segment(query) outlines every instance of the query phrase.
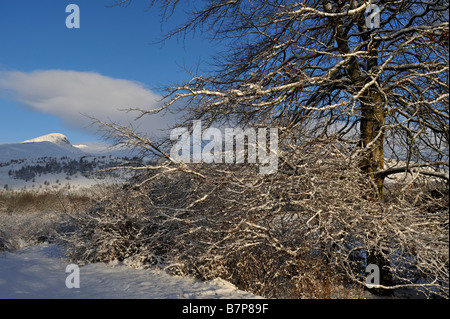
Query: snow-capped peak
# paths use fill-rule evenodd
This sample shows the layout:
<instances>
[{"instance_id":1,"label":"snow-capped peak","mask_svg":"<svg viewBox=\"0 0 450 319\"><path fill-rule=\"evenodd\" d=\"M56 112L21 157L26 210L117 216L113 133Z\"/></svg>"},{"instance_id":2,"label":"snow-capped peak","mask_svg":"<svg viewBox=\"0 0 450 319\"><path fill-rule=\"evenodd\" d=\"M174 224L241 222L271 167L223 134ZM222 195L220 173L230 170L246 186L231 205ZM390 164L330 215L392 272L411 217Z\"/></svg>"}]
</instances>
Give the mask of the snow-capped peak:
<instances>
[{"instance_id":1,"label":"snow-capped peak","mask_svg":"<svg viewBox=\"0 0 450 319\"><path fill-rule=\"evenodd\" d=\"M50 152L53 153L56 151L55 147L60 150L68 151L72 154L79 154L84 153L78 148L74 147L66 136L60 133L52 133L25 141L19 144L25 146L38 148L38 153L50 153L47 155L51 157ZM66 154L61 153L61 156L66 156Z\"/></svg>"},{"instance_id":2,"label":"snow-capped peak","mask_svg":"<svg viewBox=\"0 0 450 319\"><path fill-rule=\"evenodd\" d=\"M42 136L29 140L27 140L21 143L47 142L49 142L62 146L66 146L71 145L71 144L67 137L64 135L60 133L53 133Z\"/></svg>"}]
</instances>

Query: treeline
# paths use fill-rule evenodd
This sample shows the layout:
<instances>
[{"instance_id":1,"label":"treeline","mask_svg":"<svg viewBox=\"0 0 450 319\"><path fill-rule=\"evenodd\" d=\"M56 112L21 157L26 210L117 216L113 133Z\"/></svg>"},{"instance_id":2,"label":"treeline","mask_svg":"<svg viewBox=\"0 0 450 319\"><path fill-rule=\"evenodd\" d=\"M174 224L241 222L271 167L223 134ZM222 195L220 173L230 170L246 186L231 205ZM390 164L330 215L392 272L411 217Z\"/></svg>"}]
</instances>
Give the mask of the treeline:
<instances>
[{"instance_id":1,"label":"treeline","mask_svg":"<svg viewBox=\"0 0 450 319\"><path fill-rule=\"evenodd\" d=\"M103 175L99 171L110 168L117 167L126 162L138 164L142 161L138 158L113 158L110 156L107 160L105 155L100 158L91 158L83 157L75 159L66 157L59 158L61 159L45 157L38 160L35 165L25 165L16 170L10 169L8 175L13 178L27 181L31 181L38 176L49 174L59 174L63 173L68 176L72 176L77 174L81 174L86 177L89 177L95 174L99 176ZM108 175L114 174L112 171Z\"/></svg>"}]
</instances>

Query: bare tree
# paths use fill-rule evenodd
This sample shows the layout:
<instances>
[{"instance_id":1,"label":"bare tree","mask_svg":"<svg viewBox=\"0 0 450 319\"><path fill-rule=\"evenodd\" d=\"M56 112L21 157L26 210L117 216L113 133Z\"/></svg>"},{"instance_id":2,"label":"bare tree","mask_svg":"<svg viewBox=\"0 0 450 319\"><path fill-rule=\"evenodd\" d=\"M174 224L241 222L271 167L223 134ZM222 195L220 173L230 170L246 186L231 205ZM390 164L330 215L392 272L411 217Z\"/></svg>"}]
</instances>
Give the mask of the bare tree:
<instances>
[{"instance_id":1,"label":"bare tree","mask_svg":"<svg viewBox=\"0 0 450 319\"><path fill-rule=\"evenodd\" d=\"M187 83L168 88L169 106L179 100L192 102L193 118L214 121L231 119L243 124L265 123L270 122L287 130L298 130L300 126L310 127L311 136L334 136L351 140L359 151L366 152L360 166L374 180L381 193L385 176L410 169L410 164L416 164L416 171L448 180L448 1L377 1L379 25L372 29L367 11L375 1L262 1L203 1L199 11L193 12L192 19L166 36L170 37L203 27L213 31L213 35L226 43L227 51L217 59L217 68L208 76L196 75ZM405 161L406 166L392 170L384 165L387 150L387 157ZM170 13L178 6L178 1L163 1L162 6Z\"/></svg>"},{"instance_id":2,"label":"bare tree","mask_svg":"<svg viewBox=\"0 0 450 319\"><path fill-rule=\"evenodd\" d=\"M198 5L184 24L166 35L165 40L198 30L208 30L208 35L224 44L227 50L217 57L211 71L204 75L193 74L189 82L167 87L163 109L174 110L180 105L187 116L181 127L195 120L202 120L205 126L275 127L280 131L278 155L281 162L278 172L271 176L262 176L238 166L175 163L164 142L156 143L126 127L100 122L119 143L134 146L158 156L158 165L132 169L146 172L137 184L138 192L155 193L155 184L174 187L174 179L190 190L178 190L174 196L157 192L166 202L152 200L144 205L164 215L162 225L175 225L183 245L202 252L197 254L183 252L180 246L167 238L168 231L144 232L158 242L173 242L173 248L164 248L159 251L176 251L178 269L197 269L205 278L213 265L219 265L226 275L232 277L231 263L233 252L239 251L255 258L255 251L282 264L283 273L290 278L298 278L300 270L291 271L296 261L319 258L354 282L364 284L360 277L363 264L375 263L381 267L383 292L403 287L422 287L427 292L448 296L448 139L449 133L448 54L448 1L413 0L359 1L307 0L303 1L273 0L192 1ZM161 6L164 17L169 17L180 4L178 0L150 1L149 6ZM140 117L153 115L155 110L133 109ZM186 180L179 176L180 171L189 173ZM261 246L275 254L262 254ZM267 274L261 274L258 282L264 282ZM117 4L129 4L132 0L124 0Z\"/></svg>"}]
</instances>

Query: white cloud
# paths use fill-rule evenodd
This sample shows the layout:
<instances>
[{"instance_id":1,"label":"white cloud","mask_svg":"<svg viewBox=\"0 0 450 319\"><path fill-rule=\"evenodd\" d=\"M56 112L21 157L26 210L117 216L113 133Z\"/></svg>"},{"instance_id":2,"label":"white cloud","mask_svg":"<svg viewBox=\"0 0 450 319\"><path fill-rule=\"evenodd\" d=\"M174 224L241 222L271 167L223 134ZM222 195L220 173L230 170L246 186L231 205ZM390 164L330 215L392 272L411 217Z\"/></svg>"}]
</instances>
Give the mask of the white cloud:
<instances>
[{"instance_id":1,"label":"white cloud","mask_svg":"<svg viewBox=\"0 0 450 319\"><path fill-rule=\"evenodd\" d=\"M128 80L112 78L93 72L83 72L63 70L43 70L26 73L18 71L0 73L0 88L7 92L11 98L35 110L60 117L69 127L85 130L92 121L82 114L86 114L104 121L112 121L125 124L133 121L136 114L130 113L128 114L120 110L131 108L142 108L148 110L159 107L161 97L150 90L140 83ZM159 115L152 117L148 117L138 123L140 131L157 135L157 130L165 128L172 119Z\"/></svg>"}]
</instances>

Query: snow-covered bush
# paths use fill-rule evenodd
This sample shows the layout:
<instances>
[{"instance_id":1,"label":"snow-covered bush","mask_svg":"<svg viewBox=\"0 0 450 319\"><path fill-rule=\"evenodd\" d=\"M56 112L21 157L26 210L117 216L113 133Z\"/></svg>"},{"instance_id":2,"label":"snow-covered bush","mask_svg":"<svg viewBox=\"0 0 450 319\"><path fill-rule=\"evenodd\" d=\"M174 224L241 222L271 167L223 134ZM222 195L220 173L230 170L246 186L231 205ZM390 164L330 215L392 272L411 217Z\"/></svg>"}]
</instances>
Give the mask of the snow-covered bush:
<instances>
[{"instance_id":1,"label":"snow-covered bush","mask_svg":"<svg viewBox=\"0 0 450 319\"><path fill-rule=\"evenodd\" d=\"M63 212L71 210L76 206L80 207L88 202L88 197L72 194L54 193L23 191L18 191L12 192L6 191L0 193L0 249L7 250L12 250L44 242L50 242L54 240L66 216Z\"/></svg>"},{"instance_id":2,"label":"snow-covered bush","mask_svg":"<svg viewBox=\"0 0 450 319\"><path fill-rule=\"evenodd\" d=\"M0 226L4 233L0 235L0 241L2 236L3 238L4 246L9 250L17 249L32 245L38 244L44 242L49 242L53 241L62 218L62 214L58 212L23 212L21 213L14 213L2 216L1 219Z\"/></svg>"},{"instance_id":3,"label":"snow-covered bush","mask_svg":"<svg viewBox=\"0 0 450 319\"><path fill-rule=\"evenodd\" d=\"M421 286L425 292L448 295L448 253L444 238L448 231L448 197L431 200L423 188L407 187L401 196L396 196L383 202L378 201L375 187L371 188L355 161L348 162L342 152L346 148L317 146L291 150L277 173L270 175L258 175L258 167L245 164L194 164L186 168L175 169L162 166L139 176L130 183L111 192L87 212L73 217L74 230L64 238L72 257L79 262L123 260L135 266L158 263L173 274L194 276L206 280L220 277L247 291L268 297L282 298L301 297L332 297L348 295L353 284L364 287L366 276L365 267L370 263L378 263L395 287Z\"/></svg>"},{"instance_id":4,"label":"snow-covered bush","mask_svg":"<svg viewBox=\"0 0 450 319\"><path fill-rule=\"evenodd\" d=\"M148 240L152 231L152 222L146 208L146 204L140 196L120 190L115 190L110 193L108 197L100 201L88 211L71 215L66 226L60 236L60 240L67 246L71 257L80 262L103 262L131 260L135 266L151 263L155 263L157 259L153 253L153 249Z\"/></svg>"}]
</instances>

